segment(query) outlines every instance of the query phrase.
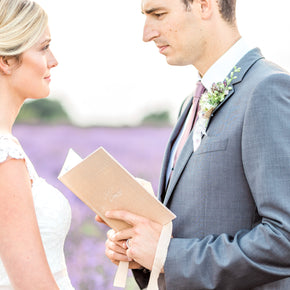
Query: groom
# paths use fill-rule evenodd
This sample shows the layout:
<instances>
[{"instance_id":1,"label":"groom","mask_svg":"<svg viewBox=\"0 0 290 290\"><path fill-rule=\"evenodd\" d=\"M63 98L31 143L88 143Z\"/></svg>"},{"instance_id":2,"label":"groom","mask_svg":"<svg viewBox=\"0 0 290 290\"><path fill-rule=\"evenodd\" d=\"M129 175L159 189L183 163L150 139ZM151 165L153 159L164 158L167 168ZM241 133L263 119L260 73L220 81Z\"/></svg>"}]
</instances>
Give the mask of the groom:
<instances>
[{"instance_id":1,"label":"groom","mask_svg":"<svg viewBox=\"0 0 290 290\"><path fill-rule=\"evenodd\" d=\"M206 93L196 109L191 98L183 104L179 118L170 138L165 154L160 182L159 198L177 217L173 222L173 233L164 267L159 279L161 289L173 290L188 289L259 289L286 290L290 288L290 223L290 75L281 68L265 59L259 49L249 47L239 33L235 16L236 0L142 0L142 11L146 18L143 39L146 43L153 40L170 65L192 65L198 70L201 81ZM106 245L106 254L115 263L129 260L138 284L142 288L146 287L160 232L160 226L142 217L123 211L115 211L107 215L133 224L131 229L116 233L109 230ZM231 84L221 84L219 90L211 91L213 83L223 82L227 78ZM213 93L218 97L209 114L206 114L206 106L213 101ZM184 132L191 124L193 129L184 141ZM198 103L198 91L194 96ZM191 112L195 114L190 121ZM127 245L123 241L129 239Z\"/></svg>"}]
</instances>

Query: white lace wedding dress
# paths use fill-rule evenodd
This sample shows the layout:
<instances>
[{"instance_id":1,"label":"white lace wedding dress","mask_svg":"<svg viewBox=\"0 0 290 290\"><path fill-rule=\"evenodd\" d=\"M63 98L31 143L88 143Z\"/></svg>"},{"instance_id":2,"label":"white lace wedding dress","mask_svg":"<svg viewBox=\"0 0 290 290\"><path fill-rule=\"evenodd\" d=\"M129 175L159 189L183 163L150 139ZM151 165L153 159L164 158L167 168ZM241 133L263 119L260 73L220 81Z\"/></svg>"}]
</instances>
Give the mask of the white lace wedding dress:
<instances>
[{"instance_id":1,"label":"white lace wedding dress","mask_svg":"<svg viewBox=\"0 0 290 290\"><path fill-rule=\"evenodd\" d=\"M4 162L7 158L24 159L32 182L32 191L35 209L42 240L50 268L60 289L63 290L70 290L74 289L71 284L70 280L67 273L65 259L63 250L64 246L64 242L70 226L71 220L71 208L66 198L57 189L50 185L43 179L38 176L31 162L24 152L17 139L10 135L0 135L0 163ZM10 284L7 274L0 258L0 289L13 289Z\"/></svg>"}]
</instances>

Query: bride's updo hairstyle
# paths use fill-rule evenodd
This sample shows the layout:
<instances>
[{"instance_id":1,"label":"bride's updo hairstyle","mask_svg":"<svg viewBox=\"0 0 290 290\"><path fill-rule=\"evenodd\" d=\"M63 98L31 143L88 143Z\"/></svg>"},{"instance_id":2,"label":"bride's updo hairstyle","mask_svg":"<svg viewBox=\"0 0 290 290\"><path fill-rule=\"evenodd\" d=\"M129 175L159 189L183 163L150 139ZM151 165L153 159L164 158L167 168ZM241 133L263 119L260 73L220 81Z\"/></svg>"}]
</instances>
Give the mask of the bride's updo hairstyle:
<instances>
[{"instance_id":1,"label":"bride's updo hairstyle","mask_svg":"<svg viewBox=\"0 0 290 290\"><path fill-rule=\"evenodd\" d=\"M19 61L22 53L33 46L40 38L47 26L48 20L46 13L37 3L29 0L0 0L0 56L5 57L16 57Z\"/></svg>"}]
</instances>

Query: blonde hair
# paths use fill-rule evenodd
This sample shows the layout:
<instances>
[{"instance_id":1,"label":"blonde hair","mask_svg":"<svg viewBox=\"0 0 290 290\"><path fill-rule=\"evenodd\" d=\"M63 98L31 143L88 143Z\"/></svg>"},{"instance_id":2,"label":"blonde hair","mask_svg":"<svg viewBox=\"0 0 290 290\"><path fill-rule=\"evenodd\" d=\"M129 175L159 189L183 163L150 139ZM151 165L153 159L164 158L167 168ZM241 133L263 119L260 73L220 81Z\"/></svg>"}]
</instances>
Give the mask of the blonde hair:
<instances>
[{"instance_id":1,"label":"blonde hair","mask_svg":"<svg viewBox=\"0 0 290 290\"><path fill-rule=\"evenodd\" d=\"M0 56L20 56L25 51L33 46L40 38L47 26L48 21L46 12L35 2L28 0L0 0Z\"/></svg>"}]
</instances>

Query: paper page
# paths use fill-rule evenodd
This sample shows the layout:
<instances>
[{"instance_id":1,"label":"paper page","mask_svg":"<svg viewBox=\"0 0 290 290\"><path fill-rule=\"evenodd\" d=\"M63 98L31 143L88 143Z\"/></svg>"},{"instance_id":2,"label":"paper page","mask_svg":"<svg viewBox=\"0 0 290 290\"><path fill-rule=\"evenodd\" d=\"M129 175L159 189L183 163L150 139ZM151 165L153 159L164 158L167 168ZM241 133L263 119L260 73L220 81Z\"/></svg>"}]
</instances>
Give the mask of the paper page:
<instances>
[{"instance_id":1,"label":"paper page","mask_svg":"<svg viewBox=\"0 0 290 290\"><path fill-rule=\"evenodd\" d=\"M60 176L64 175L64 174L70 170L78 164L83 160L73 149L69 149L68 153L63 166L59 175Z\"/></svg>"}]
</instances>

